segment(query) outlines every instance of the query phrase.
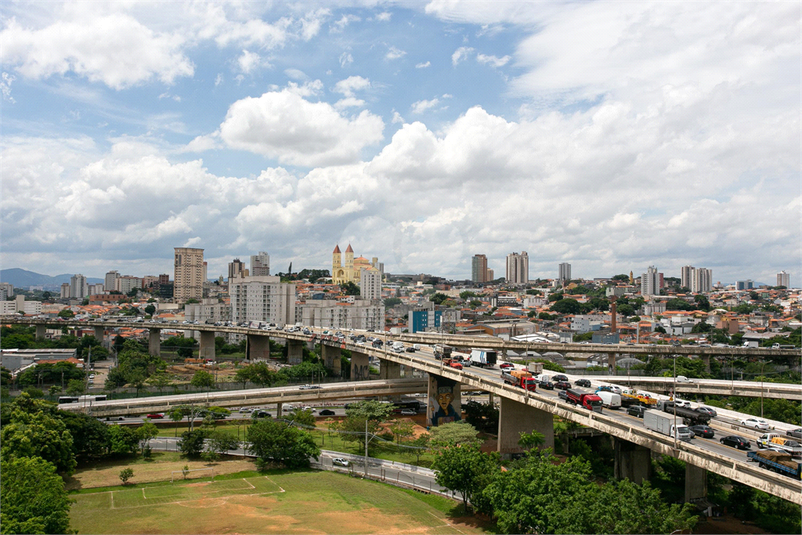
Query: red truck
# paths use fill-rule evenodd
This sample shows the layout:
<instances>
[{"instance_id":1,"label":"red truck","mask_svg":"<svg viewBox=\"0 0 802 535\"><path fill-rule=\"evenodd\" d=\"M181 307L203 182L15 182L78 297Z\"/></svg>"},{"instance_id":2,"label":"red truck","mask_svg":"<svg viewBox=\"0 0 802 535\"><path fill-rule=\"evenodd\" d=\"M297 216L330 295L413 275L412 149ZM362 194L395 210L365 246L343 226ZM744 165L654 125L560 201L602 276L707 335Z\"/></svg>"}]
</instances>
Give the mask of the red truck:
<instances>
[{"instance_id":1,"label":"red truck","mask_svg":"<svg viewBox=\"0 0 802 535\"><path fill-rule=\"evenodd\" d=\"M602 412L602 399L597 395L592 393L588 393L573 389L567 389L567 400L572 403L580 405L592 411L598 412Z\"/></svg>"},{"instance_id":2,"label":"red truck","mask_svg":"<svg viewBox=\"0 0 802 535\"><path fill-rule=\"evenodd\" d=\"M503 380L508 384L514 385L529 391L536 391L536 380L532 374L526 370L512 370L511 372L503 371L501 375Z\"/></svg>"}]
</instances>

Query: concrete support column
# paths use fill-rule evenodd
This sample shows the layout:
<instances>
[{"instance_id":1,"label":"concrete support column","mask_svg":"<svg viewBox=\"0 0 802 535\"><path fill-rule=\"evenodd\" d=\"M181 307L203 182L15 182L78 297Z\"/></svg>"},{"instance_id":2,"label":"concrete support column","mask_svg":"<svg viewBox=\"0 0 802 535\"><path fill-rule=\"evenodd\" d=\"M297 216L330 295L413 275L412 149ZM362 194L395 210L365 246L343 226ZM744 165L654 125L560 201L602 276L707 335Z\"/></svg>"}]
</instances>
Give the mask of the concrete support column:
<instances>
[{"instance_id":1,"label":"concrete support column","mask_svg":"<svg viewBox=\"0 0 802 535\"><path fill-rule=\"evenodd\" d=\"M380 359L380 379L399 379L401 376L401 365L397 363L384 359Z\"/></svg>"},{"instance_id":2,"label":"concrete support column","mask_svg":"<svg viewBox=\"0 0 802 535\"><path fill-rule=\"evenodd\" d=\"M276 418L282 418L283 404L284 403L278 402L276 405Z\"/></svg>"},{"instance_id":3,"label":"concrete support column","mask_svg":"<svg viewBox=\"0 0 802 535\"><path fill-rule=\"evenodd\" d=\"M494 404L494 395L492 392L488 392L488 405L490 405L492 407Z\"/></svg>"},{"instance_id":4,"label":"concrete support column","mask_svg":"<svg viewBox=\"0 0 802 535\"><path fill-rule=\"evenodd\" d=\"M288 352L288 363L292 365L301 364L303 360L303 341L287 339L286 341Z\"/></svg>"},{"instance_id":5,"label":"concrete support column","mask_svg":"<svg viewBox=\"0 0 802 535\"><path fill-rule=\"evenodd\" d=\"M705 365L705 371L710 374L710 356L708 355L703 355L699 358L701 358Z\"/></svg>"},{"instance_id":6,"label":"concrete support column","mask_svg":"<svg viewBox=\"0 0 802 535\"><path fill-rule=\"evenodd\" d=\"M707 497L707 486L708 472L706 470L686 462L685 491L685 501L689 502Z\"/></svg>"},{"instance_id":7,"label":"concrete support column","mask_svg":"<svg viewBox=\"0 0 802 535\"><path fill-rule=\"evenodd\" d=\"M427 402L427 426L434 426L461 420L461 383L447 378L431 374L429 375Z\"/></svg>"},{"instance_id":8,"label":"concrete support column","mask_svg":"<svg viewBox=\"0 0 802 535\"><path fill-rule=\"evenodd\" d=\"M266 360L270 358L270 349L269 338L268 336L247 334L247 346L248 350L247 357L248 360Z\"/></svg>"},{"instance_id":9,"label":"concrete support column","mask_svg":"<svg viewBox=\"0 0 802 535\"><path fill-rule=\"evenodd\" d=\"M645 447L620 439L614 439L614 456L615 460L614 469L614 477L621 479L628 479L635 483L640 484L651 477L651 450Z\"/></svg>"},{"instance_id":10,"label":"concrete support column","mask_svg":"<svg viewBox=\"0 0 802 535\"><path fill-rule=\"evenodd\" d=\"M505 455L524 452L518 444L521 433L528 433L536 431L544 435L544 442L542 448L554 448L553 414L500 396L500 404L498 434L498 453Z\"/></svg>"},{"instance_id":11,"label":"concrete support column","mask_svg":"<svg viewBox=\"0 0 802 535\"><path fill-rule=\"evenodd\" d=\"M215 360L215 340L214 332L210 331L200 331L200 345L199 354L200 358Z\"/></svg>"},{"instance_id":12,"label":"concrete support column","mask_svg":"<svg viewBox=\"0 0 802 535\"><path fill-rule=\"evenodd\" d=\"M153 356L160 356L160 351L161 341L160 334L161 330L150 328L149 331L149 354Z\"/></svg>"},{"instance_id":13,"label":"concrete support column","mask_svg":"<svg viewBox=\"0 0 802 535\"><path fill-rule=\"evenodd\" d=\"M617 354L615 353L608 353L608 368L611 374L615 374L616 372L616 362Z\"/></svg>"},{"instance_id":14,"label":"concrete support column","mask_svg":"<svg viewBox=\"0 0 802 535\"><path fill-rule=\"evenodd\" d=\"M94 335L95 337L101 344L102 345L104 341L105 329L104 327L94 327Z\"/></svg>"},{"instance_id":15,"label":"concrete support column","mask_svg":"<svg viewBox=\"0 0 802 535\"><path fill-rule=\"evenodd\" d=\"M351 375L350 377L352 381L363 380L369 380L369 359L368 354L352 351L351 360Z\"/></svg>"},{"instance_id":16,"label":"concrete support column","mask_svg":"<svg viewBox=\"0 0 802 535\"><path fill-rule=\"evenodd\" d=\"M332 370L335 376L340 376L342 371L341 360L342 353L340 347L329 346L325 344L321 344L321 357L326 368Z\"/></svg>"},{"instance_id":17,"label":"concrete support column","mask_svg":"<svg viewBox=\"0 0 802 535\"><path fill-rule=\"evenodd\" d=\"M46 337L45 336L47 327L44 325L36 325L36 337L37 339Z\"/></svg>"}]
</instances>

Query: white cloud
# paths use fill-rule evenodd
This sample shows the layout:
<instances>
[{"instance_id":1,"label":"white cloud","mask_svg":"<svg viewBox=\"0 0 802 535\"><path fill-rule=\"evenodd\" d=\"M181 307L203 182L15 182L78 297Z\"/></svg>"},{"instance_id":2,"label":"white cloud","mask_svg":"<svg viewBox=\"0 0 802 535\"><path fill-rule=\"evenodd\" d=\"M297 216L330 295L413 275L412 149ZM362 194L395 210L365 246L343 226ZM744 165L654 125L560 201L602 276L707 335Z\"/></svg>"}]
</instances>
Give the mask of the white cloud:
<instances>
[{"instance_id":1,"label":"white cloud","mask_svg":"<svg viewBox=\"0 0 802 535\"><path fill-rule=\"evenodd\" d=\"M269 66L268 62L264 61L258 53L251 52L247 50L243 50L242 54L237 58L237 64L240 70L241 71L246 74L250 74L255 70L263 66Z\"/></svg>"},{"instance_id":2,"label":"white cloud","mask_svg":"<svg viewBox=\"0 0 802 535\"><path fill-rule=\"evenodd\" d=\"M406 55L406 51L401 50L395 47L396 46L391 46L385 56L385 58L389 60L393 60L398 59Z\"/></svg>"},{"instance_id":3,"label":"white cloud","mask_svg":"<svg viewBox=\"0 0 802 535\"><path fill-rule=\"evenodd\" d=\"M352 97L347 97L337 101L334 105L335 108L339 110L351 107L363 107L366 101Z\"/></svg>"},{"instance_id":4,"label":"white cloud","mask_svg":"<svg viewBox=\"0 0 802 535\"><path fill-rule=\"evenodd\" d=\"M28 78L39 79L71 72L95 82L102 82L115 89L123 89L155 78L170 85L179 77L191 77L194 72L194 66L181 50L184 40L180 35L157 33L141 24L131 16L124 14L113 14L93 17L79 22L66 20L54 22L48 26L37 30L23 27L13 19L8 20L0 35L0 59L5 64L15 66L18 73Z\"/></svg>"},{"instance_id":5,"label":"white cloud","mask_svg":"<svg viewBox=\"0 0 802 535\"><path fill-rule=\"evenodd\" d=\"M224 79L221 73L218 73L215 79L214 85L217 86L218 86L223 83Z\"/></svg>"},{"instance_id":6,"label":"white cloud","mask_svg":"<svg viewBox=\"0 0 802 535\"><path fill-rule=\"evenodd\" d=\"M382 22L388 22L391 20L392 14L393 13L387 12L383 12L376 15L375 19Z\"/></svg>"},{"instance_id":7,"label":"white cloud","mask_svg":"<svg viewBox=\"0 0 802 535\"><path fill-rule=\"evenodd\" d=\"M417 101L411 105L411 112L414 114L420 114L438 105L440 101L435 97L434 99Z\"/></svg>"},{"instance_id":8,"label":"white cloud","mask_svg":"<svg viewBox=\"0 0 802 535\"><path fill-rule=\"evenodd\" d=\"M500 58L493 55L486 55L481 53L477 55L477 61L482 64L489 65L496 68L506 65L510 60L511 58L508 54Z\"/></svg>"},{"instance_id":9,"label":"white cloud","mask_svg":"<svg viewBox=\"0 0 802 535\"><path fill-rule=\"evenodd\" d=\"M340 93L348 97L352 97L355 91L359 91L369 89L371 86L369 79L358 76L351 76L346 79L338 81L332 91Z\"/></svg>"},{"instance_id":10,"label":"white cloud","mask_svg":"<svg viewBox=\"0 0 802 535\"><path fill-rule=\"evenodd\" d=\"M2 78L0 82L0 94L2 94L2 98L6 101L11 103L15 103L15 99L11 95L11 85L16 78L6 72L2 72Z\"/></svg>"},{"instance_id":11,"label":"white cloud","mask_svg":"<svg viewBox=\"0 0 802 535\"><path fill-rule=\"evenodd\" d=\"M394 109L393 113L393 117L391 121L393 124L404 123L405 121L403 117L396 111Z\"/></svg>"},{"instance_id":12,"label":"white cloud","mask_svg":"<svg viewBox=\"0 0 802 535\"><path fill-rule=\"evenodd\" d=\"M349 24L353 22L357 22L362 21L360 17L353 15L344 15L332 24L331 31L334 33L339 33L343 31Z\"/></svg>"},{"instance_id":13,"label":"white cloud","mask_svg":"<svg viewBox=\"0 0 802 535\"><path fill-rule=\"evenodd\" d=\"M294 80L307 80L308 76L302 70L291 68L287 68L284 72L287 77Z\"/></svg>"},{"instance_id":14,"label":"white cloud","mask_svg":"<svg viewBox=\"0 0 802 535\"><path fill-rule=\"evenodd\" d=\"M425 63L417 63L415 67L419 69L424 68L426 68L430 67L431 63L430 61L426 61Z\"/></svg>"},{"instance_id":15,"label":"white cloud","mask_svg":"<svg viewBox=\"0 0 802 535\"><path fill-rule=\"evenodd\" d=\"M352 55L349 53L343 52L340 56L339 60L341 67L345 67L353 63L354 60Z\"/></svg>"},{"instance_id":16,"label":"white cloud","mask_svg":"<svg viewBox=\"0 0 802 535\"><path fill-rule=\"evenodd\" d=\"M231 147L264 155L284 163L306 166L341 164L357 160L360 152L364 147L377 143L382 139L383 121L365 110L353 118L344 117L326 102L310 102L289 89L278 92L268 92L257 98L245 98L232 104L220 128L221 138Z\"/></svg>"},{"instance_id":17,"label":"white cloud","mask_svg":"<svg viewBox=\"0 0 802 535\"><path fill-rule=\"evenodd\" d=\"M324 21L330 17L331 13L329 9L321 8L307 14L301 21L301 22L303 28L302 33L304 40L309 41L318 34Z\"/></svg>"},{"instance_id":18,"label":"white cloud","mask_svg":"<svg viewBox=\"0 0 802 535\"><path fill-rule=\"evenodd\" d=\"M463 46L457 49L452 55L452 64L455 66L462 62L466 60L471 53L473 53L474 49L470 47Z\"/></svg>"}]
</instances>

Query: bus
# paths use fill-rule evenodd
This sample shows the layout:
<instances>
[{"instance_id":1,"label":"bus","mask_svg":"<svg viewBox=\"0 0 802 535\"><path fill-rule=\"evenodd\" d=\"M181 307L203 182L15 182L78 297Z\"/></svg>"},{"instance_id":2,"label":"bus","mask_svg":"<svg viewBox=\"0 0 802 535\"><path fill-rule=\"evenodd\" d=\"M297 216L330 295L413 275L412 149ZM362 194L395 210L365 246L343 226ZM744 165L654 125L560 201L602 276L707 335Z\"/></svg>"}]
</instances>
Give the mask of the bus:
<instances>
[{"instance_id":1,"label":"bus","mask_svg":"<svg viewBox=\"0 0 802 535\"><path fill-rule=\"evenodd\" d=\"M107 395L83 395L81 396L61 396L57 399L59 404L63 404L84 402L107 401Z\"/></svg>"}]
</instances>

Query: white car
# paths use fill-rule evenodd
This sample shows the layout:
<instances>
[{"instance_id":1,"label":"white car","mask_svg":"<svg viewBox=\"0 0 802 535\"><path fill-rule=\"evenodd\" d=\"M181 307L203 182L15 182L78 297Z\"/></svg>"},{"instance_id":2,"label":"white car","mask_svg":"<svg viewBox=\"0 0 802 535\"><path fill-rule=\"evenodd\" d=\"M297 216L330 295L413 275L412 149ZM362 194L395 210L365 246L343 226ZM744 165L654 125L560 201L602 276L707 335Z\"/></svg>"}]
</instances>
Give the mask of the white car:
<instances>
[{"instance_id":1,"label":"white car","mask_svg":"<svg viewBox=\"0 0 802 535\"><path fill-rule=\"evenodd\" d=\"M743 426L752 428L760 430L769 430L769 425L765 420L758 418L746 418L748 419L741 420L740 424Z\"/></svg>"},{"instance_id":2,"label":"white car","mask_svg":"<svg viewBox=\"0 0 802 535\"><path fill-rule=\"evenodd\" d=\"M332 460L332 464L336 466L349 467L351 463L347 460L342 458L335 458L333 459Z\"/></svg>"},{"instance_id":3,"label":"white car","mask_svg":"<svg viewBox=\"0 0 802 535\"><path fill-rule=\"evenodd\" d=\"M690 409L691 408L691 404L689 401L677 398L674 401L677 407L689 408Z\"/></svg>"}]
</instances>

